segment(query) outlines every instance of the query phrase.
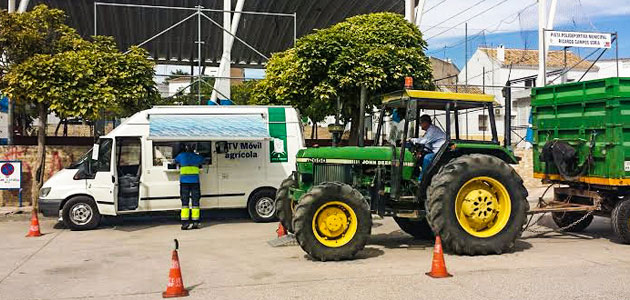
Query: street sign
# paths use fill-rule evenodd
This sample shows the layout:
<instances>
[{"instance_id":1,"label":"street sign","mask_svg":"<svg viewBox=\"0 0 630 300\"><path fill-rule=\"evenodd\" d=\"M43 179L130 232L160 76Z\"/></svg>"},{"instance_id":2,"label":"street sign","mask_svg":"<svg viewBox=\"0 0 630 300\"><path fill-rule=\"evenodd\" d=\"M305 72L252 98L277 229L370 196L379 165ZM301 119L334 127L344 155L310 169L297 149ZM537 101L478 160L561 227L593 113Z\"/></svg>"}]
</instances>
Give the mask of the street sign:
<instances>
[{"instance_id":1,"label":"street sign","mask_svg":"<svg viewBox=\"0 0 630 300\"><path fill-rule=\"evenodd\" d=\"M21 161L0 161L0 190L15 189L21 189Z\"/></svg>"},{"instance_id":2,"label":"street sign","mask_svg":"<svg viewBox=\"0 0 630 300\"><path fill-rule=\"evenodd\" d=\"M601 48L611 48L612 38L612 34L610 33L577 32L555 31L545 31L547 42L549 46L574 47Z\"/></svg>"}]
</instances>

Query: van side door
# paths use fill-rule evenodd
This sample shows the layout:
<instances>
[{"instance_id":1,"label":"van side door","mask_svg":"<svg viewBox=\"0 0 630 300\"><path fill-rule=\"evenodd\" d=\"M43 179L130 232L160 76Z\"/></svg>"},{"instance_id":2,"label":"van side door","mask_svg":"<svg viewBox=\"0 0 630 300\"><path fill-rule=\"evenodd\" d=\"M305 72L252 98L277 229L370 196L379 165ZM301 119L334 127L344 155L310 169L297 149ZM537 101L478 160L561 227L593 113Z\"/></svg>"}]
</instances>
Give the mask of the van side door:
<instances>
[{"instance_id":1,"label":"van side door","mask_svg":"<svg viewBox=\"0 0 630 300\"><path fill-rule=\"evenodd\" d=\"M117 190L115 169L112 163L114 154L112 150L114 147L114 140L110 138L100 138L98 145L98 149L93 149L93 151L98 151L98 156L97 160L90 159L89 171L93 177L92 179L87 179L87 188L88 192L95 200L99 210L102 215L116 215Z\"/></svg>"}]
</instances>

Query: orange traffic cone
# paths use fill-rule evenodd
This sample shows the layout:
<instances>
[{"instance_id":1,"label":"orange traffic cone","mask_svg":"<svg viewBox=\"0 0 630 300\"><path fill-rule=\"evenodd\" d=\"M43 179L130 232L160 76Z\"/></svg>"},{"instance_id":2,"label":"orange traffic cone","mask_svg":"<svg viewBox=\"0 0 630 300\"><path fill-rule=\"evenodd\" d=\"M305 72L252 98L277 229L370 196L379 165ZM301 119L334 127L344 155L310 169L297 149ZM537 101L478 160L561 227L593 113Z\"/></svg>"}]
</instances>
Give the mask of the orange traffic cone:
<instances>
[{"instance_id":1,"label":"orange traffic cone","mask_svg":"<svg viewBox=\"0 0 630 300\"><path fill-rule=\"evenodd\" d=\"M286 230L282 224L281 221L278 226L278 229L276 231L278 239L279 238L284 236L287 235L287 231Z\"/></svg>"},{"instance_id":2,"label":"orange traffic cone","mask_svg":"<svg viewBox=\"0 0 630 300\"><path fill-rule=\"evenodd\" d=\"M26 237L38 237L42 235L40 231L40 229L38 219L37 212L34 208L32 212L31 223L29 227L29 231Z\"/></svg>"},{"instance_id":3,"label":"orange traffic cone","mask_svg":"<svg viewBox=\"0 0 630 300\"><path fill-rule=\"evenodd\" d=\"M425 274L434 278L441 278L452 277L452 275L448 273L446 267L444 259L440 236L436 236L436 239L433 253L432 266L431 271Z\"/></svg>"},{"instance_id":4,"label":"orange traffic cone","mask_svg":"<svg viewBox=\"0 0 630 300\"><path fill-rule=\"evenodd\" d=\"M169 279L166 290L162 295L164 299L165 298L184 297L189 295L189 292L184 287L180 266L177 249L178 249L178 242L179 241L175 240L175 248L172 253L172 265L169 272Z\"/></svg>"}]
</instances>

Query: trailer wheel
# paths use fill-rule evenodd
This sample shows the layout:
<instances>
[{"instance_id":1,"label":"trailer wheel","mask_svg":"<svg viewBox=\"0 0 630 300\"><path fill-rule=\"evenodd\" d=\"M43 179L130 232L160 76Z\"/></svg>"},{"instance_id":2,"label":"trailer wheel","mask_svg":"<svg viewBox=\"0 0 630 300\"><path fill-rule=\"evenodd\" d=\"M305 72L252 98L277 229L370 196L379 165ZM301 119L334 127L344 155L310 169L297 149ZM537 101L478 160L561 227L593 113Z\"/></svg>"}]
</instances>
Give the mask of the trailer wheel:
<instances>
[{"instance_id":1,"label":"trailer wheel","mask_svg":"<svg viewBox=\"0 0 630 300\"><path fill-rule=\"evenodd\" d=\"M270 222L276 220L276 215L275 211L276 207L275 200L275 191L270 188L266 189L261 189L253 193L250 197L248 204L248 212L251 218L255 222Z\"/></svg>"},{"instance_id":2,"label":"trailer wheel","mask_svg":"<svg viewBox=\"0 0 630 300\"><path fill-rule=\"evenodd\" d=\"M426 218L422 218L421 220L413 220L405 218L394 217L395 222L398 224L402 231L412 236L416 239L425 240L432 240L435 236Z\"/></svg>"},{"instance_id":3,"label":"trailer wheel","mask_svg":"<svg viewBox=\"0 0 630 300\"><path fill-rule=\"evenodd\" d=\"M514 245L516 239L520 237L526 221L526 213L530 206L526 200L527 192L519 175L506 163L497 157L479 154L472 154L458 157L443 165L434 177L428 189L427 202L428 213L427 218L436 234L440 236L445 248L457 254L475 255L498 254L510 250Z\"/></svg>"},{"instance_id":4,"label":"trailer wheel","mask_svg":"<svg viewBox=\"0 0 630 300\"><path fill-rule=\"evenodd\" d=\"M302 249L312 257L322 261L351 259L365 246L371 233L372 221L369 206L359 191L346 184L334 182L332 183L324 183L313 188L301 197L296 207L293 223L296 238Z\"/></svg>"},{"instance_id":5,"label":"trailer wheel","mask_svg":"<svg viewBox=\"0 0 630 300\"><path fill-rule=\"evenodd\" d=\"M618 237L620 238L622 242L626 244L630 244L630 199L626 199L617 203L611 214L611 221L613 230Z\"/></svg>"},{"instance_id":6,"label":"trailer wheel","mask_svg":"<svg viewBox=\"0 0 630 300\"><path fill-rule=\"evenodd\" d=\"M67 201L63 207L62 212L62 216L64 224L73 231L89 230L97 228L100 222L101 216L94 200L86 196L75 196Z\"/></svg>"},{"instance_id":7,"label":"trailer wheel","mask_svg":"<svg viewBox=\"0 0 630 300\"><path fill-rule=\"evenodd\" d=\"M296 182L294 181L292 176L290 176L284 180L283 180L276 194L275 200L276 202L276 214L281 223L285 229L289 232L293 233L293 226L292 222L293 216L294 202L290 196L290 188L296 186Z\"/></svg>"},{"instance_id":8,"label":"trailer wheel","mask_svg":"<svg viewBox=\"0 0 630 300\"><path fill-rule=\"evenodd\" d=\"M565 232L580 232L586 229L590 225L594 218L592 214L586 217L586 218L572 226L568 227L568 226L584 217L587 212L552 212L552 218L554 222L558 227L563 228ZM573 195L570 202L574 203L583 204L592 204L589 198L574 196Z\"/></svg>"}]
</instances>

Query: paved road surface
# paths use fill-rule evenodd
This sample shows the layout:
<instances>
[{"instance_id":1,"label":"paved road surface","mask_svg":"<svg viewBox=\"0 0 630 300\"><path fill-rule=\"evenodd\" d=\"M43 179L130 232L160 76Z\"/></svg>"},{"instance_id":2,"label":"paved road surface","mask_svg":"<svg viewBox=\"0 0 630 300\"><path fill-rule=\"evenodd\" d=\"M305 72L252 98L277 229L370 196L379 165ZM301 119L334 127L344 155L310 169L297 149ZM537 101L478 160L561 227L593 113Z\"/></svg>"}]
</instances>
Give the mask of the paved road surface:
<instances>
[{"instance_id":1,"label":"paved road surface","mask_svg":"<svg viewBox=\"0 0 630 300\"><path fill-rule=\"evenodd\" d=\"M376 220L372 240L357 260L341 262L318 262L309 260L298 246L271 248L266 242L275 237L276 224L254 224L241 212L211 212L214 220L204 223L204 229L182 232L173 217L138 217L109 221L102 229L86 232L75 232L53 228L55 221L51 219L42 220L43 238L24 238L29 223L25 217L0 219L0 299L159 299L166 286L173 237L181 242L180 256L185 285L191 289L191 299L487 299L630 299L630 246L617 243L612 236L608 220L598 218L584 234L576 235L549 234L543 237L533 237L529 234L519 241L514 252L502 255L471 257L446 255L447 268L455 277L436 280L423 275L431 266L431 242L415 241L400 231L392 219Z\"/></svg>"}]
</instances>

